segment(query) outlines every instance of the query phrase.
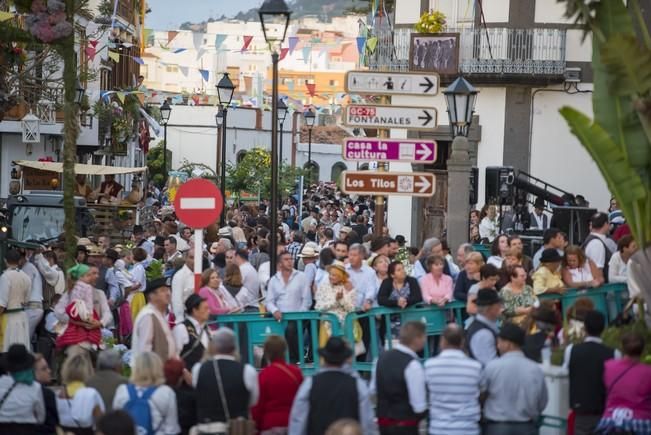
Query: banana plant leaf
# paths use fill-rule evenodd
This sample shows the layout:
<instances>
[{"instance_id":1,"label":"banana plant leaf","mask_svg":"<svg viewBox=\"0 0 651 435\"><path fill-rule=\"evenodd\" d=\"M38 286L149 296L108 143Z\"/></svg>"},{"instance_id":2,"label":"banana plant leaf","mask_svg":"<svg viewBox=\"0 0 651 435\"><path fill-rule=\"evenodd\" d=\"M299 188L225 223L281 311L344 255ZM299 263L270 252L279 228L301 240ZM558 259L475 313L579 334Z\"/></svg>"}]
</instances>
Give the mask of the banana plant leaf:
<instances>
[{"instance_id":1,"label":"banana plant leaf","mask_svg":"<svg viewBox=\"0 0 651 435\"><path fill-rule=\"evenodd\" d=\"M602 46L601 59L608 73L609 84L608 89L618 96L639 96L644 95L651 90L651 51L644 47L634 35L618 33L614 35Z\"/></svg>"},{"instance_id":2,"label":"banana plant leaf","mask_svg":"<svg viewBox=\"0 0 651 435\"><path fill-rule=\"evenodd\" d=\"M645 185L636 170L629 164L623 151L612 139L600 124L594 123L585 115L570 107L564 107L559 111L569 125L572 132L580 141L598 166L608 185L625 215L634 235L639 242L643 243L650 240L649 225L651 218L649 207L649 190Z\"/></svg>"}]
</instances>

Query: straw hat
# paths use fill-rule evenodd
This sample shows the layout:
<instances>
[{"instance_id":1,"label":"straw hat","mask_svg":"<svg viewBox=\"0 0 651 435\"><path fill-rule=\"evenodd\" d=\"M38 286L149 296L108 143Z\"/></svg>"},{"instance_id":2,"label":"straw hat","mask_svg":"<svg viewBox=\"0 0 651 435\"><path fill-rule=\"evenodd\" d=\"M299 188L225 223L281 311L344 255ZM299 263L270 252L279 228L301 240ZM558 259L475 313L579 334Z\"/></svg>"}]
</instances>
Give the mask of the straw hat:
<instances>
[{"instance_id":1,"label":"straw hat","mask_svg":"<svg viewBox=\"0 0 651 435\"><path fill-rule=\"evenodd\" d=\"M298 256L298 257L303 258L315 258L319 256L319 252L312 247L312 246L307 245L303 247L303 248Z\"/></svg>"}]
</instances>

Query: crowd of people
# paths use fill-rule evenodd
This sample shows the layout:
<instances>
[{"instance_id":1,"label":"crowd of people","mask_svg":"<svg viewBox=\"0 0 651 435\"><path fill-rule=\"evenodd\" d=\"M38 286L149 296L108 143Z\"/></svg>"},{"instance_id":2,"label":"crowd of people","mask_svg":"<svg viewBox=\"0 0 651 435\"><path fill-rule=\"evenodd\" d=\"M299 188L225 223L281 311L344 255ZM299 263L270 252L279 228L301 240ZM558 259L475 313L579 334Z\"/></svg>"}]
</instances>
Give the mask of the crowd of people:
<instances>
[{"instance_id":1,"label":"crowd of people","mask_svg":"<svg viewBox=\"0 0 651 435\"><path fill-rule=\"evenodd\" d=\"M9 249L5 257L7 269L0 278L0 332L6 374L0 378L0 430L7 433L53 433L56 426L73 433L130 433L114 428L136 424L141 433L178 434L252 433L253 427L265 434L374 433L377 426L381 434L416 434L423 419L429 415L429 434L520 434L537 433L537 423L548 401L542 365L550 362L551 348L567 345L563 363L570 376L570 401L577 433L624 430L641 433L651 427L651 383L639 382L634 395L624 389L636 379L651 379L650 368L638 363L645 342L635 333L622 337L621 354L599 342L605 321L589 298L579 298L564 325L557 304L539 299L542 294L561 294L571 287L590 290L607 282L627 282L626 263L637 248L630 235L611 241L608 215L600 212L591 218L591 233L581 246L570 246L560 229L546 228L541 249L530 258L525 252L523 240L517 235L495 234L488 258L468 243L451 250L443 240L428 237L419 248L409 247L404 236L372 231L374 205L369 198L351 199L324 183L308 193L301 211L292 197L281 207L277 232L269 228L269 203L230 208L225 226L206 230L200 289L195 289L193 230L177 220L171 207L158 208L154 222L133 228L131 241L79 238L75 265L64 272L61 240L39 249ZM420 304L444 308L452 300L466 303L463 328L447 313L450 323L438 340L427 336L424 324L391 318L391 331L380 321L374 335L367 315L353 322L354 342L349 343L332 332L339 329L327 321L320 324L318 355L324 361L320 372L305 378L296 362L303 360L300 323L288 322L283 336L269 335L262 356L248 354L246 329L219 327L211 319L235 313L266 313L281 323L286 313L315 311L331 313L343 328L347 316L382 306L398 310ZM372 362L371 338L391 336L396 343ZM351 368L352 360L375 363L370 383ZM436 356L420 364L426 342ZM277 237L278 252L270 252L270 237ZM276 257L277 271L270 271L271 256Z\"/></svg>"}]
</instances>

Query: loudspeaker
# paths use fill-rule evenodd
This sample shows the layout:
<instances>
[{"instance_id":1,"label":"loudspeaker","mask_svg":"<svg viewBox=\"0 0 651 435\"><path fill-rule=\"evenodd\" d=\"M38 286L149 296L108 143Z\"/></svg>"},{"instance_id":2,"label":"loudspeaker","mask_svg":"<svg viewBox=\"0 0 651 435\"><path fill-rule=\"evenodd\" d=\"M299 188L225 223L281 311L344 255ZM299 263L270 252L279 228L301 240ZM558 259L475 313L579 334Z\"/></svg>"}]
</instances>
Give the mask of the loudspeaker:
<instances>
[{"instance_id":1,"label":"loudspeaker","mask_svg":"<svg viewBox=\"0 0 651 435\"><path fill-rule=\"evenodd\" d=\"M488 204L503 205L512 204L514 200L514 190L515 173L513 167L500 166L500 167L486 167L485 186L485 203Z\"/></svg>"},{"instance_id":2,"label":"loudspeaker","mask_svg":"<svg viewBox=\"0 0 651 435\"><path fill-rule=\"evenodd\" d=\"M469 205L473 206L478 203L478 190L479 176L479 172L477 167L472 167L470 175L470 190Z\"/></svg>"}]
</instances>

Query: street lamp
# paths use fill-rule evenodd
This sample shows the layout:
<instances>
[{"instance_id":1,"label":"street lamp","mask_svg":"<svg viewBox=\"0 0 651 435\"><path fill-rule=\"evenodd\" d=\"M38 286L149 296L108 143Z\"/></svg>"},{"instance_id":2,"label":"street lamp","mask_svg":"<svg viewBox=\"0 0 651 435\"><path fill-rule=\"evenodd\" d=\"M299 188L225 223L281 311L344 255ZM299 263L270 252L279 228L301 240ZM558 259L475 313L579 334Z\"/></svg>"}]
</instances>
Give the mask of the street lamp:
<instances>
[{"instance_id":1,"label":"street lamp","mask_svg":"<svg viewBox=\"0 0 651 435\"><path fill-rule=\"evenodd\" d=\"M231 103L232 98L234 93L235 87L229 77L229 73L225 72L216 87L217 87L220 109L216 115L216 123L221 126L222 139L221 140L221 157L220 180L220 187L224 201L226 202L226 141L227 115L228 107ZM225 222L226 210L225 207L220 218L220 226L224 227L226 223ZM221 125L218 119L220 114L221 111Z\"/></svg>"},{"instance_id":2,"label":"street lamp","mask_svg":"<svg viewBox=\"0 0 651 435\"><path fill-rule=\"evenodd\" d=\"M445 96L451 131L453 138L450 157L447 162L448 176L447 237L450 246L458 246L468 241L469 229L470 193L470 180L472 172L472 165L470 160L468 136L478 92L467 80L460 76L443 92ZM459 195L458 192L467 192L467 195Z\"/></svg>"},{"instance_id":3,"label":"street lamp","mask_svg":"<svg viewBox=\"0 0 651 435\"><path fill-rule=\"evenodd\" d=\"M478 92L467 80L460 76L443 92L446 100L447 110L452 133L454 137L461 135L467 137L469 129L471 124Z\"/></svg>"},{"instance_id":4,"label":"street lamp","mask_svg":"<svg viewBox=\"0 0 651 435\"><path fill-rule=\"evenodd\" d=\"M303 115L305 123L308 128L308 162L307 164L309 172L308 177L308 183L311 184L312 174L312 161L311 157L312 135L312 129L313 129L316 117L314 112L310 108L310 110L305 111Z\"/></svg>"},{"instance_id":5,"label":"street lamp","mask_svg":"<svg viewBox=\"0 0 651 435\"><path fill-rule=\"evenodd\" d=\"M217 113L215 115L215 120L218 131L217 132L217 138L218 148L216 154L216 162L215 171L219 173L221 178L222 169L220 167L220 160L223 161L224 159L220 159L220 155L222 154L222 149L225 149L225 146L221 135L222 135L224 119L224 109L220 106ZM220 219L220 224L224 223L223 222L223 215Z\"/></svg>"},{"instance_id":6,"label":"street lamp","mask_svg":"<svg viewBox=\"0 0 651 435\"><path fill-rule=\"evenodd\" d=\"M171 107L166 99L160 107L161 119L161 123L164 127L164 132L163 155L163 175L164 179L163 182L166 183L167 181L167 126L171 113Z\"/></svg>"},{"instance_id":7,"label":"street lamp","mask_svg":"<svg viewBox=\"0 0 651 435\"><path fill-rule=\"evenodd\" d=\"M279 99L277 109L278 107L278 121L280 125L280 132L279 155L279 163L282 168L283 158L283 130L284 124L288 111L287 106L282 99Z\"/></svg>"},{"instance_id":8,"label":"street lamp","mask_svg":"<svg viewBox=\"0 0 651 435\"><path fill-rule=\"evenodd\" d=\"M75 102L77 105L81 105L85 94L85 89L78 78L76 79L75 90Z\"/></svg>"},{"instance_id":9,"label":"street lamp","mask_svg":"<svg viewBox=\"0 0 651 435\"><path fill-rule=\"evenodd\" d=\"M276 265L277 253L277 228L278 180L278 125L276 121L278 117L278 71L279 53L286 36L291 13L284 0L265 0L258 12L265 40L270 50L272 57L272 112L271 163L271 205L272 209L270 213L271 232L270 269L271 276L275 275L277 269Z\"/></svg>"}]
</instances>

